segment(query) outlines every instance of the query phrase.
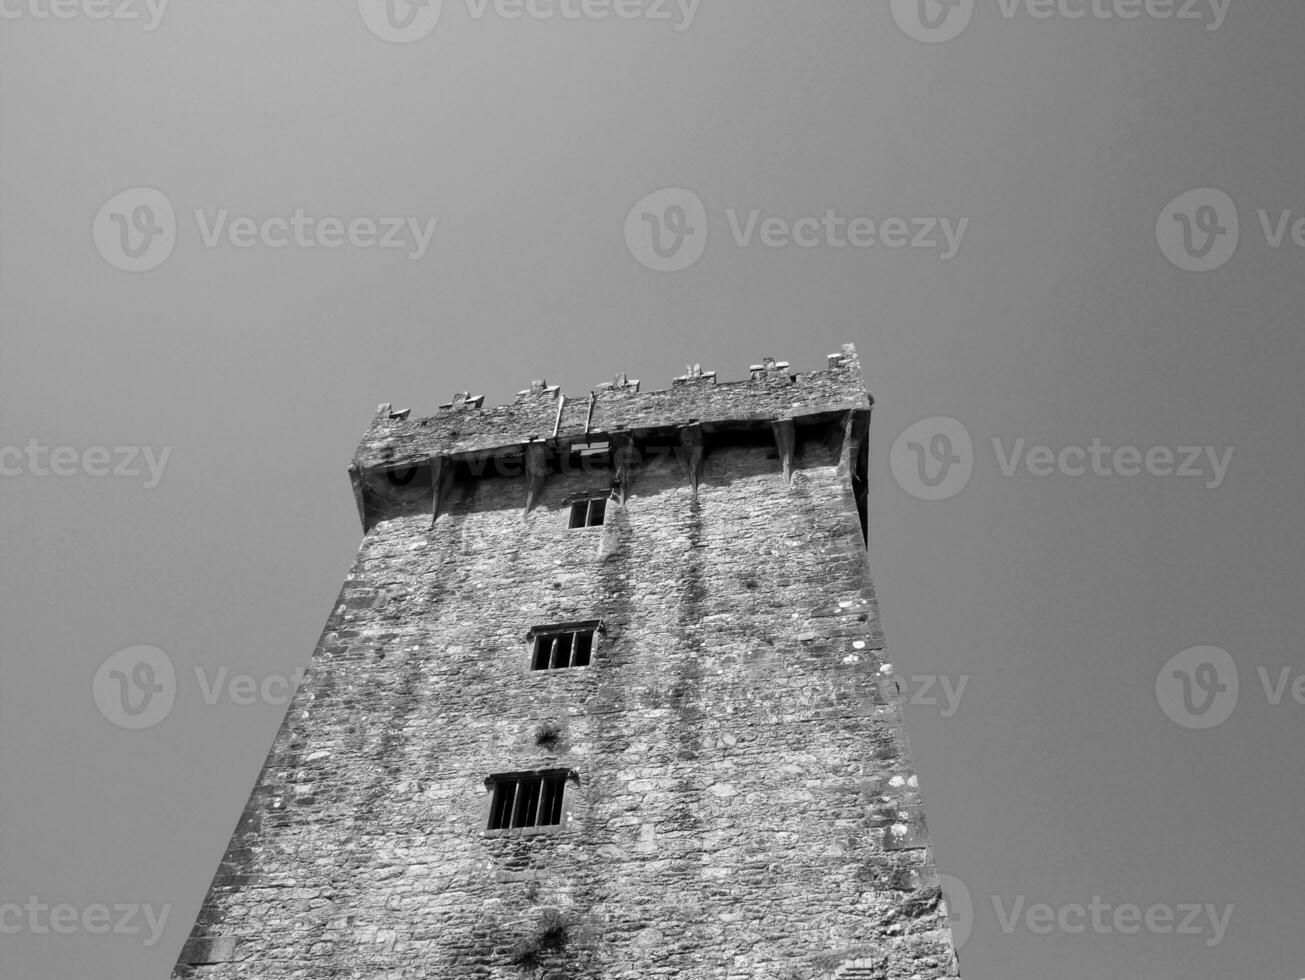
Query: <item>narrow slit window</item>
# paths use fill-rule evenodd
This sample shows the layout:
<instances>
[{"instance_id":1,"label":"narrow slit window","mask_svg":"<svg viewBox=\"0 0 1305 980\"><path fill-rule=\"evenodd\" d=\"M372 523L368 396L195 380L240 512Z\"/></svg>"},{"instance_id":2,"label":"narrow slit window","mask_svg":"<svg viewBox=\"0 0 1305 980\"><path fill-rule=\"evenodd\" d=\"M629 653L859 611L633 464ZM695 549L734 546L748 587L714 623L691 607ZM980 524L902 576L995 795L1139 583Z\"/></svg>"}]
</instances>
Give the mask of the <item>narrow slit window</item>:
<instances>
[{"instance_id":1,"label":"narrow slit window","mask_svg":"<svg viewBox=\"0 0 1305 980\"><path fill-rule=\"evenodd\" d=\"M535 647L532 670L546 670L550 668L550 660L554 636L549 633L535 636Z\"/></svg>"},{"instance_id":2,"label":"narrow slit window","mask_svg":"<svg viewBox=\"0 0 1305 980\"><path fill-rule=\"evenodd\" d=\"M494 796L491 808L490 829L502 829L509 828L512 824L512 815L516 799L517 783L513 781L505 781L494 784Z\"/></svg>"},{"instance_id":3,"label":"narrow slit window","mask_svg":"<svg viewBox=\"0 0 1305 980\"><path fill-rule=\"evenodd\" d=\"M574 634L570 633L560 633L553 637L552 650L552 656L549 665L550 669L562 669L571 667L571 657Z\"/></svg>"},{"instance_id":4,"label":"narrow slit window","mask_svg":"<svg viewBox=\"0 0 1305 980\"><path fill-rule=\"evenodd\" d=\"M585 667L590 664L593 642L593 631L581 631L575 634L571 666L576 667Z\"/></svg>"},{"instance_id":5,"label":"narrow slit window","mask_svg":"<svg viewBox=\"0 0 1305 980\"><path fill-rule=\"evenodd\" d=\"M561 781L545 780L542 786L540 812L540 825L559 825L561 821L564 785Z\"/></svg>"},{"instance_id":6,"label":"narrow slit window","mask_svg":"<svg viewBox=\"0 0 1305 980\"><path fill-rule=\"evenodd\" d=\"M567 772L555 772L497 776L491 777L493 793L487 831L537 828L558 826L562 823L565 788Z\"/></svg>"},{"instance_id":7,"label":"narrow slit window","mask_svg":"<svg viewBox=\"0 0 1305 980\"><path fill-rule=\"evenodd\" d=\"M524 781L518 785L516 812L513 819L513 826L522 827L535 827L538 822L538 803L542 781Z\"/></svg>"}]
</instances>

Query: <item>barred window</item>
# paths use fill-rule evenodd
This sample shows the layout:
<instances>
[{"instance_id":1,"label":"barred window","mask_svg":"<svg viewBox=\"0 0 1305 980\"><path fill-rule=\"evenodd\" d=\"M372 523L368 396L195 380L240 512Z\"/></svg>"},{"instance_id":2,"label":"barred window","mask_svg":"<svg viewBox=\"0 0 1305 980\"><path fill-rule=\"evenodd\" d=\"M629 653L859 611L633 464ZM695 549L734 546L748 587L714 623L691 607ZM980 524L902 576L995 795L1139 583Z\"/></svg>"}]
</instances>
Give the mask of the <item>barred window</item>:
<instances>
[{"instance_id":1,"label":"barred window","mask_svg":"<svg viewBox=\"0 0 1305 980\"><path fill-rule=\"evenodd\" d=\"M563 769L540 773L506 774L491 776L489 780L493 795L490 807L487 831L503 830L541 828L562 825L563 803L568 772Z\"/></svg>"},{"instance_id":2,"label":"barred window","mask_svg":"<svg viewBox=\"0 0 1305 980\"><path fill-rule=\"evenodd\" d=\"M531 670L539 671L586 667L591 663L597 624L587 624L581 627L550 627L537 629L533 635L533 652L531 662Z\"/></svg>"}]
</instances>

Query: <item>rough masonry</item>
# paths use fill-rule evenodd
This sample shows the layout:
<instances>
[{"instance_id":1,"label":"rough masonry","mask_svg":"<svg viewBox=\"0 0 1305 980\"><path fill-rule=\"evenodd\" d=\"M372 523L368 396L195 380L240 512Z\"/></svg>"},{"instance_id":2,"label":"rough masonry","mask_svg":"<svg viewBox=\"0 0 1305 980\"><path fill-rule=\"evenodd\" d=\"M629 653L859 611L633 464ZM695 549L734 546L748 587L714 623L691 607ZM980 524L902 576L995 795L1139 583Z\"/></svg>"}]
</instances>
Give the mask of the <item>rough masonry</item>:
<instances>
[{"instance_id":1,"label":"rough masonry","mask_svg":"<svg viewBox=\"0 0 1305 980\"><path fill-rule=\"evenodd\" d=\"M463 393L426 420L380 408L350 467L365 538L217 873L173 977L209 980L529 978L779 980L956 977L956 959L897 706L867 564L865 474L870 403L855 350L848 344L821 371L800 374L769 358L734 384L694 367L667 390L646 392L624 376L575 398L539 381L499 409ZM587 666L535 669L539 640L570 628L593 630ZM491 829L493 820L547 821L544 803L528 813L528 785L546 773L561 794L556 823ZM601 524L581 527L590 500L603 500Z\"/></svg>"}]
</instances>

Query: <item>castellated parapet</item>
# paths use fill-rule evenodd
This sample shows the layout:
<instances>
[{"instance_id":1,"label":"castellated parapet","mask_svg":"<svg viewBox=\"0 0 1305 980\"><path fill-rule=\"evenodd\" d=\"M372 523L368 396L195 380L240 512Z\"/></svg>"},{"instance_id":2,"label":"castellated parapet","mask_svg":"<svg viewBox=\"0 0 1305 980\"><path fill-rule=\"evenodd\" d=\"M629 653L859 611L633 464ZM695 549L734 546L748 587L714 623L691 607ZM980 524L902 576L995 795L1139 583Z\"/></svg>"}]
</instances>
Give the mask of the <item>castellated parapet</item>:
<instances>
[{"instance_id":1,"label":"castellated parapet","mask_svg":"<svg viewBox=\"0 0 1305 980\"><path fill-rule=\"evenodd\" d=\"M174 977L273 980L528 978L775 980L896 980L956 977L956 963L867 568L866 436L871 406L854 349L845 346L822 371L801 375L769 357L731 384L696 366L661 392L623 376L574 398L540 380L497 409L465 392L424 420L381 406L350 467L365 538L215 878Z\"/></svg>"}]
</instances>

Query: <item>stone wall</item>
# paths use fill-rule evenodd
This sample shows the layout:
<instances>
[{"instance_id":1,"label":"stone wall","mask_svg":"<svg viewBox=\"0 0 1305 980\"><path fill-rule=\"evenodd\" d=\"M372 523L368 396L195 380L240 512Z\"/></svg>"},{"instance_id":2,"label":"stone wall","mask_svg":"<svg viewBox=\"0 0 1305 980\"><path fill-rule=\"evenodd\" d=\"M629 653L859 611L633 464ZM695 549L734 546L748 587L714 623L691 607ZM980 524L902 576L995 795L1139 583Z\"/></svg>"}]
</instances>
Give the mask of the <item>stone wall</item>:
<instances>
[{"instance_id":1,"label":"stone wall","mask_svg":"<svg viewBox=\"0 0 1305 980\"><path fill-rule=\"evenodd\" d=\"M552 473L527 514L524 476L495 475L455 483L432 526L430 490L396 496L365 538L315 656L313 672L297 693L175 973L175 977L334 980L338 978L694 978L799 980L847 975L888 978L954 977L955 961L898 711L882 685L889 673L850 475L858 456L852 400L844 415L801 428L789 482L775 448L753 437L722 438L706 453L696 494L683 453L648 454L601 528L568 529L569 499L579 492L607 492L613 473L603 467ZM491 774L561 768L572 771L561 828L539 835L486 835L487 778ZM534 626L602 620L590 668L530 672L527 635ZM812 412L850 402L840 390ZM374 427L359 457L379 450ZM557 740L537 744L545 726Z\"/></svg>"}]
</instances>

